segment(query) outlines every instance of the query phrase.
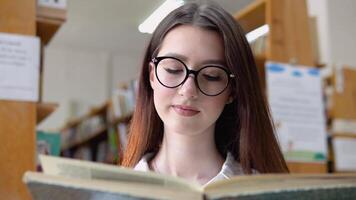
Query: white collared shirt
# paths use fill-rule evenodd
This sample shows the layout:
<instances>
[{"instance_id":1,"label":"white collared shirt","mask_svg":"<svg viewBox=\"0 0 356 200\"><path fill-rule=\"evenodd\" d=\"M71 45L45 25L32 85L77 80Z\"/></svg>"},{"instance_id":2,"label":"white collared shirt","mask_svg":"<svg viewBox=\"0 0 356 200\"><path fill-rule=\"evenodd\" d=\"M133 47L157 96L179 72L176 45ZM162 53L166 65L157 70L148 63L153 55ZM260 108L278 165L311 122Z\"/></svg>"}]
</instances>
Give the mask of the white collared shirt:
<instances>
[{"instance_id":1,"label":"white collared shirt","mask_svg":"<svg viewBox=\"0 0 356 200\"><path fill-rule=\"evenodd\" d=\"M212 182L219 180L229 179L230 178L237 175L244 175L243 169L242 168L240 164L234 158L230 152L228 152L227 155L225 162L224 162L220 171L218 174L205 184L206 185ZM151 171L149 164L150 161L154 155L154 153L146 153L141 159L134 168L134 170L143 171Z\"/></svg>"}]
</instances>

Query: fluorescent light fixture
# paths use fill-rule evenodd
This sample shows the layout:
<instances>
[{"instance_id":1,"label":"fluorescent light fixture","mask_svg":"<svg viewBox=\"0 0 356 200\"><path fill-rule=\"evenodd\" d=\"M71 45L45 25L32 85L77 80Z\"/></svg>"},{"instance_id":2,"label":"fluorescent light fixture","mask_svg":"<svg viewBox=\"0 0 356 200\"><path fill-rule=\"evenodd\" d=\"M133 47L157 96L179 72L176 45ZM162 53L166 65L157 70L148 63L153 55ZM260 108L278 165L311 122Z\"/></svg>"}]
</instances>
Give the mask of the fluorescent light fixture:
<instances>
[{"instance_id":1,"label":"fluorescent light fixture","mask_svg":"<svg viewBox=\"0 0 356 200\"><path fill-rule=\"evenodd\" d=\"M184 4L184 1L182 0L166 0L163 4L154 11L142 24L140 24L138 28L140 32L145 33L153 33L153 32L158 25L163 19L165 17L172 11L177 8Z\"/></svg>"},{"instance_id":2,"label":"fluorescent light fixture","mask_svg":"<svg viewBox=\"0 0 356 200\"><path fill-rule=\"evenodd\" d=\"M264 36L265 34L266 36L269 31L269 26L266 24L246 34L247 39L249 43L253 42L260 37Z\"/></svg>"}]
</instances>

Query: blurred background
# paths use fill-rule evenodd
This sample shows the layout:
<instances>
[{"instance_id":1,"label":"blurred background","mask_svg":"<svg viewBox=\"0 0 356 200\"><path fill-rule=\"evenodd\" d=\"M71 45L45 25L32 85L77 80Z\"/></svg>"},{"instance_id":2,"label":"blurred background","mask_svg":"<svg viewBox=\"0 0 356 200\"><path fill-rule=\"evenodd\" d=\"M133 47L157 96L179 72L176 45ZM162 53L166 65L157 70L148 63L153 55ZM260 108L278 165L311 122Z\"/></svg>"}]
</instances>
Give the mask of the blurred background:
<instances>
[{"instance_id":1,"label":"blurred background","mask_svg":"<svg viewBox=\"0 0 356 200\"><path fill-rule=\"evenodd\" d=\"M6 145L0 148L0 157L9 160L0 169L5 175L14 165L20 166L18 172L40 166L35 157L31 156L34 152L114 164L118 164L122 158L122 153L125 148L127 132L135 102L138 75L144 52L156 23L167 13L174 8L188 1L170 0L45 0L15 1L5 0L0 2L0 45L4 45L10 34L28 35L39 38L38 99L26 101L5 98L4 91L0 90L0 138ZM356 1L350 0L214 0L231 14L242 26L253 50L261 81L261 85L269 102L275 123L280 144L291 171L295 173L328 173L356 171L356 42L355 38L356 32ZM17 162L14 157L23 155L30 158ZM151 16L157 21L147 23ZM4 74L4 70L0 61L0 72ZM276 69L286 73L276 74ZM2 46L0 54L6 52ZM15 152L10 157L8 152ZM161 14L156 13L163 10Z\"/></svg>"},{"instance_id":2,"label":"blurred background","mask_svg":"<svg viewBox=\"0 0 356 200\"><path fill-rule=\"evenodd\" d=\"M123 83L127 82L137 77L145 48L148 41L151 35L147 33L141 33L137 27L160 6L164 1L160 0L144 1L145 0L125 1L109 0L101 1L91 0L87 1L77 0L68 1L66 11L66 21L61 27L45 48L43 98L44 101L53 101L62 104L55 113L40 125L40 128L46 129L56 129L62 126L69 117L84 114L91 106L103 103L112 95L112 91ZM240 9L252 2L248 0L237 1L231 0L217 1L227 10L232 14L236 13Z\"/></svg>"}]
</instances>

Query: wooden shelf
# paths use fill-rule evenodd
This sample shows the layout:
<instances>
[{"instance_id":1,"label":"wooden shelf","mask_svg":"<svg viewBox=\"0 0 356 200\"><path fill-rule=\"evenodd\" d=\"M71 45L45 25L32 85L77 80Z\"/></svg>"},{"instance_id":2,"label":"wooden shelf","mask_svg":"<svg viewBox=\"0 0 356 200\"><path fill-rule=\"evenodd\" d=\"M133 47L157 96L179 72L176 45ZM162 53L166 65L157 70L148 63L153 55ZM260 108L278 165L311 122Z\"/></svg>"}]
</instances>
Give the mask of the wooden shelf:
<instances>
[{"instance_id":1,"label":"wooden shelf","mask_svg":"<svg viewBox=\"0 0 356 200\"><path fill-rule=\"evenodd\" d=\"M327 173L327 165L323 163L318 163L294 162L288 161L287 164L289 169L291 173Z\"/></svg>"},{"instance_id":2,"label":"wooden shelf","mask_svg":"<svg viewBox=\"0 0 356 200\"><path fill-rule=\"evenodd\" d=\"M105 102L103 105L96 107L92 108L88 113L83 116L69 120L63 128L61 128L61 131L77 126L82 122L87 119L91 117L105 112L109 104L109 102Z\"/></svg>"},{"instance_id":3,"label":"wooden shelf","mask_svg":"<svg viewBox=\"0 0 356 200\"><path fill-rule=\"evenodd\" d=\"M47 45L51 39L57 31L63 22L58 20L41 18L37 18L36 22L37 26L37 37L38 35L41 39L41 42L45 45Z\"/></svg>"},{"instance_id":4,"label":"wooden shelf","mask_svg":"<svg viewBox=\"0 0 356 200\"><path fill-rule=\"evenodd\" d=\"M254 56L256 64L258 68L264 68L265 66L266 59L265 55L256 55Z\"/></svg>"},{"instance_id":5,"label":"wooden shelf","mask_svg":"<svg viewBox=\"0 0 356 200\"><path fill-rule=\"evenodd\" d=\"M127 123L131 120L132 116L132 114L129 114L129 115L117 118L111 121L113 122L109 123L112 125L118 125L120 123Z\"/></svg>"},{"instance_id":6,"label":"wooden shelf","mask_svg":"<svg viewBox=\"0 0 356 200\"><path fill-rule=\"evenodd\" d=\"M109 104L108 100L107 102L106 102L103 104L101 106L92 108L88 114L88 117L94 116L101 113L105 112Z\"/></svg>"},{"instance_id":7,"label":"wooden shelf","mask_svg":"<svg viewBox=\"0 0 356 200\"><path fill-rule=\"evenodd\" d=\"M266 4L265 0L257 0L235 14L235 18L240 24L243 28L246 33L247 33L265 24L266 24Z\"/></svg>"},{"instance_id":8,"label":"wooden shelf","mask_svg":"<svg viewBox=\"0 0 356 200\"><path fill-rule=\"evenodd\" d=\"M266 88L266 81L265 76L266 78L265 71L265 65L266 59L265 55L255 55L254 58L255 58L255 62L256 64L259 76L261 79L261 86L262 88Z\"/></svg>"},{"instance_id":9,"label":"wooden shelf","mask_svg":"<svg viewBox=\"0 0 356 200\"><path fill-rule=\"evenodd\" d=\"M13 200L15 199L28 200L32 199L28 189L23 181L23 176L26 171L36 171L36 103L31 102L8 100L0 100L0 136L1 140L0 157L1 162L0 167L0 199ZM36 0L0 0L0 32L10 33L31 36L35 36L36 32L35 21L35 11ZM17 71L16 75L20 75L23 69Z\"/></svg>"},{"instance_id":10,"label":"wooden shelf","mask_svg":"<svg viewBox=\"0 0 356 200\"><path fill-rule=\"evenodd\" d=\"M58 108L58 104L56 103L38 103L36 107L37 115L37 120L36 118L37 124L38 124L51 114Z\"/></svg>"},{"instance_id":11,"label":"wooden shelf","mask_svg":"<svg viewBox=\"0 0 356 200\"><path fill-rule=\"evenodd\" d=\"M82 140L75 141L62 147L61 146L61 151L69 150L74 148L78 148L78 147L86 145L95 140L104 139L107 137L107 128L106 126L102 126L92 133L88 134L88 136L84 138L80 139Z\"/></svg>"},{"instance_id":12,"label":"wooden shelf","mask_svg":"<svg viewBox=\"0 0 356 200\"><path fill-rule=\"evenodd\" d=\"M41 38L41 42L43 45L47 45L51 39L58 30L62 24L66 21L66 10L46 7L38 6L36 12L36 25L37 25L36 29L37 35Z\"/></svg>"},{"instance_id":13,"label":"wooden shelf","mask_svg":"<svg viewBox=\"0 0 356 200\"><path fill-rule=\"evenodd\" d=\"M296 60L297 64L308 66L314 66L314 61L311 40L307 10L306 4L306 0L256 0L240 11L233 16L247 33L266 24L269 26L269 31L267 35L264 48L260 51L256 51L253 53L263 53L266 55L255 55L255 60L258 72L261 80L262 88L266 88L265 79L265 64L266 60L278 62L288 63L292 60ZM326 163L309 163L287 162L288 167L292 173L327 173L327 167Z\"/></svg>"},{"instance_id":14,"label":"wooden shelf","mask_svg":"<svg viewBox=\"0 0 356 200\"><path fill-rule=\"evenodd\" d=\"M335 137L353 138L356 138L356 134L346 133L339 133L335 134L333 134L330 136L334 138Z\"/></svg>"}]
</instances>

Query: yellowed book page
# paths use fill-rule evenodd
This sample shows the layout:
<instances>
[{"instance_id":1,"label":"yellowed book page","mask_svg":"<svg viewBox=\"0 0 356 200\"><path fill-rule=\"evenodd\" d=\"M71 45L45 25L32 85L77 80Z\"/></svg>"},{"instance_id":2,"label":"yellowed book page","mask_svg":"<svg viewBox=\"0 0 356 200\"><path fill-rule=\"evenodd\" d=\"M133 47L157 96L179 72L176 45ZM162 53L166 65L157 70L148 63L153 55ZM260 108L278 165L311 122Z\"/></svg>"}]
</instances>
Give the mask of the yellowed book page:
<instances>
[{"instance_id":1,"label":"yellowed book page","mask_svg":"<svg viewBox=\"0 0 356 200\"><path fill-rule=\"evenodd\" d=\"M201 185L191 182L190 182L178 177L160 175L156 173L152 172L146 172L136 171L132 169L121 167L119 166L93 162L80 160L57 157L44 155L40 155L40 160L44 173L50 175L84 179L99 180L115 181L120 182L128 182L157 185L176 188L180 188L188 190L202 191Z\"/></svg>"},{"instance_id":2,"label":"yellowed book page","mask_svg":"<svg viewBox=\"0 0 356 200\"><path fill-rule=\"evenodd\" d=\"M26 172L23 179L31 192L34 199L40 199L63 200L69 199L84 200L90 199L91 200L104 200L108 199L112 200L121 199L128 199L132 200L137 199L167 199L176 200L183 199L202 200L204 196L200 192L185 190L181 188L164 187L157 185L128 182L116 182L101 180L89 180L91 181L75 178L63 177L44 174L36 172Z\"/></svg>"},{"instance_id":3,"label":"yellowed book page","mask_svg":"<svg viewBox=\"0 0 356 200\"><path fill-rule=\"evenodd\" d=\"M218 181L209 185L204 188L205 193L210 200L210 198L214 199L219 198L226 196L240 196L254 194L260 194L268 192L275 192L291 190L301 190L305 189L326 188L324 189L339 187L356 187L356 174L342 174L338 175L332 174L315 174L313 175L309 174L287 175L276 175L270 174L268 175L237 176L227 180Z\"/></svg>"}]
</instances>

